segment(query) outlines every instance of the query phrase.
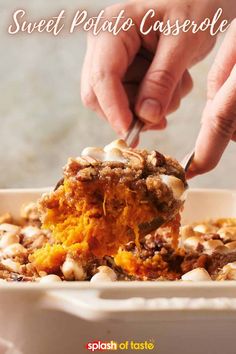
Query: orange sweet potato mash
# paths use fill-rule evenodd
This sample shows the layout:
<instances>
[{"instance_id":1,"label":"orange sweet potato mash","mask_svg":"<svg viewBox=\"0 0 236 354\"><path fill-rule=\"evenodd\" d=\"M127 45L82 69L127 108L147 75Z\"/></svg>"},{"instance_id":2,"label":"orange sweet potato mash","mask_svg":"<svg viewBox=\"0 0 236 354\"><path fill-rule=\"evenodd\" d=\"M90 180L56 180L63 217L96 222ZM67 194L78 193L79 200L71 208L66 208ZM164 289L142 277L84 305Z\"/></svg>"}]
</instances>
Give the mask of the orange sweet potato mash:
<instances>
[{"instance_id":1,"label":"orange sweet potato mash","mask_svg":"<svg viewBox=\"0 0 236 354\"><path fill-rule=\"evenodd\" d=\"M37 270L49 272L58 272L67 255L74 257L85 264L93 259L100 260L107 256L111 257L130 274L134 273L144 275L154 269L163 269L165 263L161 261L161 257L156 257L143 263L137 254L135 259L120 249L130 241L135 241L136 247L140 249L140 242L145 235L150 225L155 219L155 226L161 222L174 218L178 222L172 223L171 230L173 239L176 247L176 234L178 234L179 221L178 215L183 203L180 197L175 197L176 180L182 194L186 187L186 182L183 169L178 163L170 158L166 158L156 151L149 152L145 150L139 151L131 149L118 141L115 148L110 151L123 159L116 161L102 161L90 156L87 156L69 160L64 170L64 178L60 186L54 191L42 197L39 203L42 217L43 228L50 230L52 235L49 245L35 251L30 258ZM175 181L175 186L171 186L166 183L170 175Z\"/></svg>"},{"instance_id":2,"label":"orange sweet potato mash","mask_svg":"<svg viewBox=\"0 0 236 354\"><path fill-rule=\"evenodd\" d=\"M58 191L52 195L52 199L47 200L47 212L44 218L44 222L43 227L52 231L56 245L48 246L35 252L33 256L34 262L41 270L55 269L59 267L65 256L68 252L83 254L86 250L86 256L101 258L106 255L114 256L117 252L120 246L135 238L137 245L139 242L139 232L138 225L151 219L157 215L157 208L151 203L145 202L143 195L130 189L124 184L106 186L100 182L92 182L87 184L76 182L76 187L67 181L63 184Z\"/></svg>"}]
</instances>

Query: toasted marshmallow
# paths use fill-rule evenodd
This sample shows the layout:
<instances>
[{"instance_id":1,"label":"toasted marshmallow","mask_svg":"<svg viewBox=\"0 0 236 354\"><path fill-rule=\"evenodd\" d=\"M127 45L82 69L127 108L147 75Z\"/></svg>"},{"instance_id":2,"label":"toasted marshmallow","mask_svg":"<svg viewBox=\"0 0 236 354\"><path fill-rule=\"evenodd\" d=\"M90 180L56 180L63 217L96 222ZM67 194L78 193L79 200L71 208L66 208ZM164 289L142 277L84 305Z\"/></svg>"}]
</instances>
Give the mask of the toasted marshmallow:
<instances>
[{"instance_id":1,"label":"toasted marshmallow","mask_svg":"<svg viewBox=\"0 0 236 354\"><path fill-rule=\"evenodd\" d=\"M212 280L208 272L203 268L196 268L189 272L184 274L181 279L185 281L207 281Z\"/></svg>"},{"instance_id":2,"label":"toasted marshmallow","mask_svg":"<svg viewBox=\"0 0 236 354\"><path fill-rule=\"evenodd\" d=\"M88 156L95 159L95 160L102 161L104 160L104 150L100 148L92 147L88 147L84 149L81 154L82 157L86 157Z\"/></svg>"},{"instance_id":3,"label":"toasted marshmallow","mask_svg":"<svg viewBox=\"0 0 236 354\"><path fill-rule=\"evenodd\" d=\"M19 262L14 262L13 260L9 259L4 259L6 260L1 260L1 261L0 265L1 264L7 269L12 272L18 273L20 272L20 268L21 266Z\"/></svg>"},{"instance_id":4,"label":"toasted marshmallow","mask_svg":"<svg viewBox=\"0 0 236 354\"><path fill-rule=\"evenodd\" d=\"M61 268L63 274L66 280L83 280L86 278L86 274L81 264L73 259L68 257L67 257Z\"/></svg>"},{"instance_id":5,"label":"toasted marshmallow","mask_svg":"<svg viewBox=\"0 0 236 354\"><path fill-rule=\"evenodd\" d=\"M104 151L107 152L108 152L114 149L124 150L128 150L129 149L128 146L124 140L120 139L116 140L109 144L104 147Z\"/></svg>"},{"instance_id":6,"label":"toasted marshmallow","mask_svg":"<svg viewBox=\"0 0 236 354\"><path fill-rule=\"evenodd\" d=\"M83 150L81 154L82 157L88 157L100 162L107 162L112 161L125 163L127 160L124 156L122 151L129 148L123 140L117 140L104 147L104 149L95 147L88 147Z\"/></svg>"},{"instance_id":7,"label":"toasted marshmallow","mask_svg":"<svg viewBox=\"0 0 236 354\"><path fill-rule=\"evenodd\" d=\"M38 210L37 203L32 202L30 203L29 203L22 205L20 213L21 213L21 217L25 219L33 220L37 220L39 218L39 214Z\"/></svg>"},{"instance_id":8,"label":"toasted marshmallow","mask_svg":"<svg viewBox=\"0 0 236 354\"><path fill-rule=\"evenodd\" d=\"M203 242L204 252L210 255L219 247L220 247L224 246L223 242L219 240L211 240Z\"/></svg>"},{"instance_id":9,"label":"toasted marshmallow","mask_svg":"<svg viewBox=\"0 0 236 354\"><path fill-rule=\"evenodd\" d=\"M226 254L231 252L231 248L230 247L226 247L226 245L222 245L224 246L217 246L216 251L218 252L216 253Z\"/></svg>"},{"instance_id":10,"label":"toasted marshmallow","mask_svg":"<svg viewBox=\"0 0 236 354\"><path fill-rule=\"evenodd\" d=\"M18 243L14 243L4 249L2 253L4 254L2 255L9 257L13 257L27 254L27 250L22 245Z\"/></svg>"},{"instance_id":11,"label":"toasted marshmallow","mask_svg":"<svg viewBox=\"0 0 236 354\"><path fill-rule=\"evenodd\" d=\"M235 269L236 271L236 262L231 262L233 263L229 263L225 266L229 266L231 269Z\"/></svg>"},{"instance_id":12,"label":"toasted marshmallow","mask_svg":"<svg viewBox=\"0 0 236 354\"><path fill-rule=\"evenodd\" d=\"M177 199L177 200L182 198L186 189L183 182L179 179L174 176L164 175L160 175L160 177L163 183L164 183L172 190L174 198Z\"/></svg>"},{"instance_id":13,"label":"toasted marshmallow","mask_svg":"<svg viewBox=\"0 0 236 354\"><path fill-rule=\"evenodd\" d=\"M0 248L5 248L15 243L19 243L20 237L19 239L19 235L20 227L12 224L5 223L0 225Z\"/></svg>"},{"instance_id":14,"label":"toasted marshmallow","mask_svg":"<svg viewBox=\"0 0 236 354\"><path fill-rule=\"evenodd\" d=\"M201 224L196 225L193 229L196 232L203 234L212 233L216 232L217 228L211 225Z\"/></svg>"},{"instance_id":15,"label":"toasted marshmallow","mask_svg":"<svg viewBox=\"0 0 236 354\"><path fill-rule=\"evenodd\" d=\"M23 238L29 240L31 239L35 239L33 238L37 237L42 234L42 231L37 227L31 226L27 226L25 227L21 230L21 234L25 237Z\"/></svg>"},{"instance_id":16,"label":"toasted marshmallow","mask_svg":"<svg viewBox=\"0 0 236 354\"><path fill-rule=\"evenodd\" d=\"M183 241L190 237L195 236L195 233L192 227L193 226L188 225L184 225L186 226L182 226L180 229L180 232L181 238Z\"/></svg>"},{"instance_id":17,"label":"toasted marshmallow","mask_svg":"<svg viewBox=\"0 0 236 354\"><path fill-rule=\"evenodd\" d=\"M112 282L117 280L117 277L115 272L110 268L106 266L101 266L99 267L98 268L98 273L97 273L92 277L90 281L93 282Z\"/></svg>"},{"instance_id":18,"label":"toasted marshmallow","mask_svg":"<svg viewBox=\"0 0 236 354\"><path fill-rule=\"evenodd\" d=\"M188 237L188 238L184 240L183 244L186 249L191 250L197 250L197 249L200 243L201 244L202 244L202 240L201 237L197 236L191 236L193 237Z\"/></svg>"},{"instance_id":19,"label":"toasted marshmallow","mask_svg":"<svg viewBox=\"0 0 236 354\"><path fill-rule=\"evenodd\" d=\"M2 234L6 232L17 233L20 229L20 227L12 224L4 223L2 224L0 224L0 234Z\"/></svg>"},{"instance_id":20,"label":"toasted marshmallow","mask_svg":"<svg viewBox=\"0 0 236 354\"><path fill-rule=\"evenodd\" d=\"M229 263L223 267L221 271L217 280L236 280L236 262L231 262L233 263Z\"/></svg>"},{"instance_id":21,"label":"toasted marshmallow","mask_svg":"<svg viewBox=\"0 0 236 354\"><path fill-rule=\"evenodd\" d=\"M112 161L125 163L127 160L123 155L122 151L116 148L113 148L112 150L105 152L104 161Z\"/></svg>"},{"instance_id":22,"label":"toasted marshmallow","mask_svg":"<svg viewBox=\"0 0 236 354\"><path fill-rule=\"evenodd\" d=\"M49 274L51 275L43 276L43 277L38 279L39 282L42 283L51 283L58 282L62 281L60 277L54 274Z\"/></svg>"},{"instance_id":23,"label":"toasted marshmallow","mask_svg":"<svg viewBox=\"0 0 236 354\"><path fill-rule=\"evenodd\" d=\"M236 250L236 241L231 242L227 243L224 245L230 250Z\"/></svg>"},{"instance_id":24,"label":"toasted marshmallow","mask_svg":"<svg viewBox=\"0 0 236 354\"><path fill-rule=\"evenodd\" d=\"M236 241L236 226L225 226L223 227L217 232L224 241L229 241L227 240Z\"/></svg>"},{"instance_id":25,"label":"toasted marshmallow","mask_svg":"<svg viewBox=\"0 0 236 354\"><path fill-rule=\"evenodd\" d=\"M20 239L19 235L15 233L9 232L7 232L3 234L3 235L0 239L0 248L3 249L13 244L19 243Z\"/></svg>"}]
</instances>

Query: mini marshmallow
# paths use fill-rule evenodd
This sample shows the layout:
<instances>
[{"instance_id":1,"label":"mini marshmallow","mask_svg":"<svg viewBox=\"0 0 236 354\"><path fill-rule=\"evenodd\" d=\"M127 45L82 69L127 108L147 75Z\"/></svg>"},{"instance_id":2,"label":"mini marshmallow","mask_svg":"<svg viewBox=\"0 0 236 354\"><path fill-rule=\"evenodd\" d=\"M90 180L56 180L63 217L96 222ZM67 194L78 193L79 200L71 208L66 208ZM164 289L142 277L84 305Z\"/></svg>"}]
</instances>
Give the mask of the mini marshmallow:
<instances>
[{"instance_id":1,"label":"mini marshmallow","mask_svg":"<svg viewBox=\"0 0 236 354\"><path fill-rule=\"evenodd\" d=\"M129 149L128 146L124 140L120 139L119 139L117 140L116 140L112 142L104 147L104 151L106 152L110 151L115 148L118 149L123 150L127 150Z\"/></svg>"},{"instance_id":2,"label":"mini marshmallow","mask_svg":"<svg viewBox=\"0 0 236 354\"><path fill-rule=\"evenodd\" d=\"M211 233L215 233L217 229L214 226L210 225L203 224L199 224L197 225L192 229L196 232L198 232L204 234Z\"/></svg>"},{"instance_id":3,"label":"mini marshmallow","mask_svg":"<svg viewBox=\"0 0 236 354\"><path fill-rule=\"evenodd\" d=\"M102 161L104 160L104 153L103 149L94 147L88 147L84 149L81 154L82 157L86 157L88 156L95 159L95 160Z\"/></svg>"},{"instance_id":4,"label":"mini marshmallow","mask_svg":"<svg viewBox=\"0 0 236 354\"><path fill-rule=\"evenodd\" d=\"M27 254L27 250L22 245L18 243L15 243L5 248L2 253L3 253L3 255L8 257L12 257L20 255L24 255Z\"/></svg>"},{"instance_id":5,"label":"mini marshmallow","mask_svg":"<svg viewBox=\"0 0 236 354\"><path fill-rule=\"evenodd\" d=\"M212 280L208 272L203 268L196 268L189 272L184 274L181 279L185 281L207 281Z\"/></svg>"},{"instance_id":6,"label":"mini marshmallow","mask_svg":"<svg viewBox=\"0 0 236 354\"><path fill-rule=\"evenodd\" d=\"M113 149L109 151L105 152L104 161L112 161L125 163L127 160L123 155L121 151L122 150L120 150L116 148Z\"/></svg>"},{"instance_id":7,"label":"mini marshmallow","mask_svg":"<svg viewBox=\"0 0 236 354\"><path fill-rule=\"evenodd\" d=\"M86 277L86 275L80 263L76 261L71 258L67 257L61 268L63 274L66 280L84 280Z\"/></svg>"},{"instance_id":8,"label":"mini marshmallow","mask_svg":"<svg viewBox=\"0 0 236 354\"><path fill-rule=\"evenodd\" d=\"M230 250L236 250L236 241L231 242L227 243L224 245Z\"/></svg>"},{"instance_id":9,"label":"mini marshmallow","mask_svg":"<svg viewBox=\"0 0 236 354\"><path fill-rule=\"evenodd\" d=\"M4 223L2 224L0 224L0 234L4 233L5 232L17 233L20 229L20 227L12 224Z\"/></svg>"},{"instance_id":10,"label":"mini marshmallow","mask_svg":"<svg viewBox=\"0 0 236 354\"><path fill-rule=\"evenodd\" d=\"M217 248L218 247L224 246L223 242L219 240L211 240L203 242L204 252L208 254L209 255L211 255Z\"/></svg>"},{"instance_id":11,"label":"mini marshmallow","mask_svg":"<svg viewBox=\"0 0 236 354\"><path fill-rule=\"evenodd\" d=\"M107 162L111 161L110 162L114 161L116 162L120 162L124 163L128 160L123 156L123 154L122 150L124 146L126 150L127 149L127 145L122 143L122 140L117 140L106 146L105 147L104 149L95 147L88 147L83 150L81 154L82 157L89 157L96 160L96 161Z\"/></svg>"},{"instance_id":12,"label":"mini marshmallow","mask_svg":"<svg viewBox=\"0 0 236 354\"><path fill-rule=\"evenodd\" d=\"M7 233L4 233L2 237L0 239L0 248L4 249L5 248L13 244L19 243L20 239L19 235L18 235L15 233L9 232L5 232Z\"/></svg>"},{"instance_id":13,"label":"mini marshmallow","mask_svg":"<svg viewBox=\"0 0 236 354\"><path fill-rule=\"evenodd\" d=\"M32 202L30 203L24 204L21 208L20 213L22 218L32 220L37 220L39 216L37 205L36 203Z\"/></svg>"},{"instance_id":14,"label":"mini marshmallow","mask_svg":"<svg viewBox=\"0 0 236 354\"><path fill-rule=\"evenodd\" d=\"M236 241L236 226L225 226L223 227L217 232L224 241L229 241L227 240Z\"/></svg>"},{"instance_id":15,"label":"mini marshmallow","mask_svg":"<svg viewBox=\"0 0 236 354\"><path fill-rule=\"evenodd\" d=\"M60 282L62 281L60 277L54 274L49 274L51 275L48 275L38 279L39 282L42 283L49 283Z\"/></svg>"},{"instance_id":16,"label":"mini marshmallow","mask_svg":"<svg viewBox=\"0 0 236 354\"><path fill-rule=\"evenodd\" d=\"M23 228L22 227L21 234L25 237L23 238L29 240L38 236L42 234L42 232L39 228L32 226L27 226Z\"/></svg>"},{"instance_id":17,"label":"mini marshmallow","mask_svg":"<svg viewBox=\"0 0 236 354\"><path fill-rule=\"evenodd\" d=\"M236 262L231 262L233 263L229 263L223 267L221 273L219 275L219 279L217 280L236 280Z\"/></svg>"},{"instance_id":18,"label":"mini marshmallow","mask_svg":"<svg viewBox=\"0 0 236 354\"><path fill-rule=\"evenodd\" d=\"M90 281L93 282L112 282L117 280L117 277L115 272L110 268L106 266L101 266L99 267L98 268L98 273L97 273L92 277Z\"/></svg>"},{"instance_id":19,"label":"mini marshmallow","mask_svg":"<svg viewBox=\"0 0 236 354\"><path fill-rule=\"evenodd\" d=\"M236 271L236 262L231 262L233 263L229 263L225 266L229 266L231 269L235 269Z\"/></svg>"},{"instance_id":20,"label":"mini marshmallow","mask_svg":"<svg viewBox=\"0 0 236 354\"><path fill-rule=\"evenodd\" d=\"M195 236L195 234L192 227L189 225L185 225L187 226L184 226L180 228L180 232L181 238L183 241L190 237Z\"/></svg>"},{"instance_id":21,"label":"mini marshmallow","mask_svg":"<svg viewBox=\"0 0 236 354\"><path fill-rule=\"evenodd\" d=\"M18 273L20 272L20 268L21 266L19 262L14 262L13 260L9 259L4 259L6 260L1 260L1 261L0 265L1 264L5 267L10 271L13 272Z\"/></svg>"},{"instance_id":22,"label":"mini marshmallow","mask_svg":"<svg viewBox=\"0 0 236 354\"><path fill-rule=\"evenodd\" d=\"M164 175L160 175L160 177L163 183L164 183L172 190L174 198L178 200L179 199L182 197L186 189L182 181L174 176Z\"/></svg>"},{"instance_id":23,"label":"mini marshmallow","mask_svg":"<svg viewBox=\"0 0 236 354\"><path fill-rule=\"evenodd\" d=\"M42 235L42 234L38 236L33 240L34 241L30 244L27 245L30 246L31 250L32 249L42 248L43 246L47 241L46 237L44 236L46 235ZM26 245L25 245L26 247L28 246Z\"/></svg>"},{"instance_id":24,"label":"mini marshmallow","mask_svg":"<svg viewBox=\"0 0 236 354\"><path fill-rule=\"evenodd\" d=\"M222 245L224 246L218 246L216 249L217 253L226 254L232 251L231 250L231 249L227 247L225 246L227 245Z\"/></svg>"},{"instance_id":25,"label":"mini marshmallow","mask_svg":"<svg viewBox=\"0 0 236 354\"><path fill-rule=\"evenodd\" d=\"M193 237L188 237L188 238L184 240L183 244L185 248L190 250L194 250L196 251L200 243L201 244L202 244L202 240L201 237L197 236L191 236Z\"/></svg>"}]
</instances>

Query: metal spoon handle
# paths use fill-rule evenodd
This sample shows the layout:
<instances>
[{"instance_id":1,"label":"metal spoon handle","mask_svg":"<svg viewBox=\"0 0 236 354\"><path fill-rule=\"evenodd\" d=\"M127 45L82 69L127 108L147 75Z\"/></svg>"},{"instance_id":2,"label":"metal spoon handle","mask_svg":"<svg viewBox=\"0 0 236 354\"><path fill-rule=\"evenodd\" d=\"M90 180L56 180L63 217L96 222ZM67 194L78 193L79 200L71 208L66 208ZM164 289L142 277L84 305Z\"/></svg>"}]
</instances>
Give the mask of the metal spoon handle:
<instances>
[{"instance_id":1,"label":"metal spoon handle","mask_svg":"<svg viewBox=\"0 0 236 354\"><path fill-rule=\"evenodd\" d=\"M125 138L125 140L128 146L133 147L135 146L139 138L139 136L145 124L136 117L134 117L134 118L129 129Z\"/></svg>"},{"instance_id":2,"label":"metal spoon handle","mask_svg":"<svg viewBox=\"0 0 236 354\"><path fill-rule=\"evenodd\" d=\"M186 173L187 172L194 158L195 154L195 150L194 149L181 161L181 165L184 169Z\"/></svg>"}]
</instances>

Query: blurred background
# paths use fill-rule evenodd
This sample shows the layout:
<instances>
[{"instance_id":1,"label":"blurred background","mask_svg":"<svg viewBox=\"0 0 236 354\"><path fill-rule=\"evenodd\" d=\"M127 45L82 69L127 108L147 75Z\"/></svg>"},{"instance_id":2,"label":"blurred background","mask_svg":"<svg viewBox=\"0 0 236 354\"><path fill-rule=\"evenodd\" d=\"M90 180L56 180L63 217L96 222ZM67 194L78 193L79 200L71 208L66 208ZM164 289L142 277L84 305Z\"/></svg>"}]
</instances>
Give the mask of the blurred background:
<instances>
[{"instance_id":1,"label":"blurred background","mask_svg":"<svg viewBox=\"0 0 236 354\"><path fill-rule=\"evenodd\" d=\"M68 1L56 0L7 0L0 0L0 41L1 45L0 72L0 188L25 187L41 187L54 185L62 173L62 167L66 162L68 156L78 156L85 146L101 146L108 143L116 137L110 127L93 113L83 107L80 98L80 82L81 68L86 46L86 37L82 32L71 35L66 35L55 37L48 34L19 35L10 36L7 32L14 10L21 8L25 9L29 15L30 20L57 15L61 9L66 9L67 13L73 16L77 9L88 9L91 13L117 2L113 0L72 0ZM147 148L156 149L180 159L192 149L199 129L200 119L206 96L206 82L207 74L219 44L207 59L192 70L195 86L190 96L184 100L180 109L169 117L169 126L165 132L150 132L143 134L140 145ZM220 164L215 171L195 179L190 183L194 187L204 187L235 188L236 146L232 143L227 150Z\"/></svg>"}]
</instances>

